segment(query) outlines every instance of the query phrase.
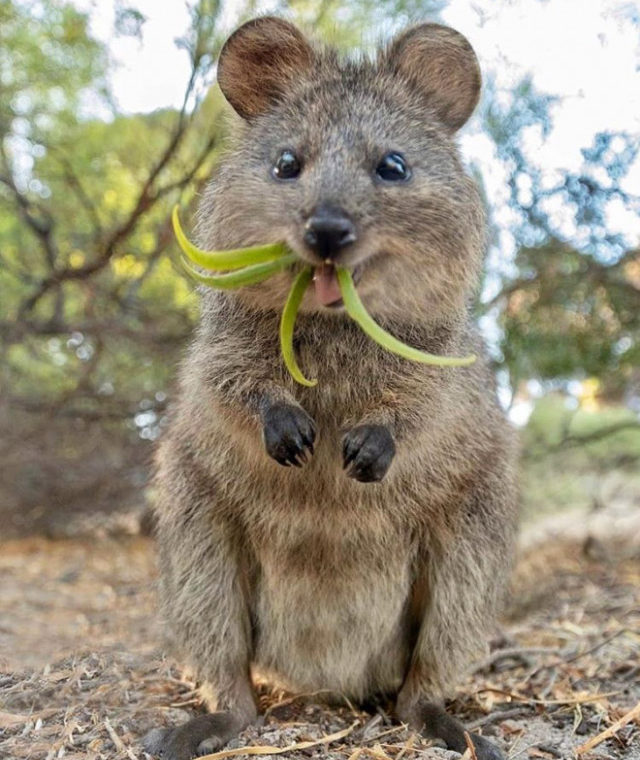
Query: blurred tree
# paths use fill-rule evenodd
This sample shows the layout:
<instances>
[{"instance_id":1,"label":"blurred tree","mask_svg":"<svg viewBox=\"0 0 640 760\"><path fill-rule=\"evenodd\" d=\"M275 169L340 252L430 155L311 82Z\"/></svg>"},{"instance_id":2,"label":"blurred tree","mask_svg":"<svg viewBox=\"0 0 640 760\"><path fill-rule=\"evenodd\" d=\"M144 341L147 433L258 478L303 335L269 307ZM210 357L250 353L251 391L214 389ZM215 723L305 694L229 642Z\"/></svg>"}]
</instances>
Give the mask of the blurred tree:
<instances>
[{"instance_id":1,"label":"blurred tree","mask_svg":"<svg viewBox=\"0 0 640 760\"><path fill-rule=\"evenodd\" d=\"M497 319L502 329L500 362L508 369L513 387L532 378L557 383L593 377L599 381L601 398L620 402L638 394L640 358L640 245L614 229L609 216L621 209L637 215L640 211L640 197L624 189L624 180L640 149L640 136L609 133L597 134L593 146L582 151L584 161L580 171L549 177L530 158L525 146L535 129L543 139L552 125L549 110L554 100L535 91L529 80L524 80L505 103L491 98L484 124L495 143L498 157L509 171L510 206L516 220L511 229L517 253L510 274L504 278L499 292L485 305L486 310L498 306Z\"/></svg>"},{"instance_id":2,"label":"blurred tree","mask_svg":"<svg viewBox=\"0 0 640 760\"><path fill-rule=\"evenodd\" d=\"M88 18L69 3L37 0L0 5L0 79L4 91L0 104L0 318L3 358L0 374L0 480L4 484L3 505L20 519L42 518L87 506L130 506L145 481L147 450L141 443L157 436L176 353L189 334L198 309L192 290L165 255L172 239L168 218L171 206L181 197L188 203L212 171L222 131L219 96L208 88L208 77L222 40L216 32L220 5L212 0L203 0L191 6L192 23L188 33L178 41L192 65L181 109L125 117L116 113L108 94L108 51L88 33ZM116 15L117 33L139 34L144 18L121 4Z\"/></svg>"}]
</instances>

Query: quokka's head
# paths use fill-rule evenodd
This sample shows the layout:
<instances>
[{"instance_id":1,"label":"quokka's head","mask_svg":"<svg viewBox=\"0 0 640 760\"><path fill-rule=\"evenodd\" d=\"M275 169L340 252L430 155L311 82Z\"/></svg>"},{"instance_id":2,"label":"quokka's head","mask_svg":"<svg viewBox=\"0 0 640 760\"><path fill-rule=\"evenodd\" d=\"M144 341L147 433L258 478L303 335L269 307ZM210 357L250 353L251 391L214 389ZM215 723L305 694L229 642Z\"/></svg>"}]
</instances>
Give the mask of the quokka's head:
<instances>
[{"instance_id":1,"label":"quokka's head","mask_svg":"<svg viewBox=\"0 0 640 760\"><path fill-rule=\"evenodd\" d=\"M484 243L484 216L476 185L463 171L454 141L456 131L467 121L478 101L481 81L477 59L467 40L451 28L426 23L399 34L374 60L344 61L333 51L313 46L295 26L281 19L266 16L244 24L226 41L218 63L218 83L239 118L233 126L234 143L211 184L199 213L199 243L211 248L236 247L284 240L304 264L315 266L314 286L306 295L301 310L343 313L334 266L350 268L362 300L371 312L393 319L438 319L462 311L477 280ZM282 308L297 267L239 293L259 308Z\"/></svg>"}]
</instances>

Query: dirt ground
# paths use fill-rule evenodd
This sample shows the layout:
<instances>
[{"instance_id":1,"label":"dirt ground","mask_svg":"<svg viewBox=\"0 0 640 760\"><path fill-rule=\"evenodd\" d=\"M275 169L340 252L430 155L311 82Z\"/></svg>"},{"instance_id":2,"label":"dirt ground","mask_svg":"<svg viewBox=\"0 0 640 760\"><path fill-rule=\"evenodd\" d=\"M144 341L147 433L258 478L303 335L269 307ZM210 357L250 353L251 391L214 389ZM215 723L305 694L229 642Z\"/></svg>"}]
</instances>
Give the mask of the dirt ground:
<instances>
[{"instance_id":1,"label":"dirt ground","mask_svg":"<svg viewBox=\"0 0 640 760\"><path fill-rule=\"evenodd\" d=\"M33 538L0 543L0 758L8 760L85 760L144 760L138 740L149 728L183 721L200 709L194 685L175 663L161 655L161 639L154 615L154 565L152 541L132 536L116 538L52 540ZM622 536L599 538L589 533L559 540L548 530L525 542L514 581L513 602L493 641L491 656L463 683L449 708L472 728L496 740L509 758L581 758L585 760L640 760L640 536L626 527ZM265 712L260 724L249 729L230 746L269 745L284 747L305 741L313 744L290 749L277 756L354 760L452 760L460 755L430 745L393 721L384 705L373 713L364 713L347 704L340 709L323 707L314 697L296 698L261 687L261 704Z\"/></svg>"}]
</instances>

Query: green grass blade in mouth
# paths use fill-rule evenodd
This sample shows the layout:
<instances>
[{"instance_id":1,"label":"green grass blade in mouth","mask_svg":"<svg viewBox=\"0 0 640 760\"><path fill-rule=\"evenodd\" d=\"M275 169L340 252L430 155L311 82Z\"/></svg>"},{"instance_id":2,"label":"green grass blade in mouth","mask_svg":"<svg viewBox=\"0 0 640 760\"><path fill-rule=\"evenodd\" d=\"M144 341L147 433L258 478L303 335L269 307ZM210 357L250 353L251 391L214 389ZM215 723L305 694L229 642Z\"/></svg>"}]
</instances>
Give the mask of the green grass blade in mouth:
<instances>
[{"instance_id":1,"label":"green grass blade in mouth","mask_svg":"<svg viewBox=\"0 0 640 760\"><path fill-rule=\"evenodd\" d=\"M311 267L307 267L297 275L292 286L282 313L280 323L280 337L281 351L285 365L293 378L299 383L310 388L317 384L317 380L308 380L302 373L296 361L293 345L293 337L295 321L300 304L313 276L313 271Z\"/></svg>"},{"instance_id":2,"label":"green grass blade in mouth","mask_svg":"<svg viewBox=\"0 0 640 760\"><path fill-rule=\"evenodd\" d=\"M356 322L367 335L384 348L389 351L410 360L426 364L441 366L465 366L473 363L476 359L475 355L460 357L440 356L424 352L420 350L407 345L393 336L378 325L365 309L356 290L351 274L346 268L337 267L336 272L345 308L350 317Z\"/></svg>"},{"instance_id":3,"label":"green grass blade in mouth","mask_svg":"<svg viewBox=\"0 0 640 760\"><path fill-rule=\"evenodd\" d=\"M277 243L230 250L216 251L204 251L193 245L187 238L181 226L178 213L178 206L175 205L172 212L172 221L174 233L181 249L187 258L194 263L204 268L214 270L239 269L245 267L277 260L286 254L287 250L285 243Z\"/></svg>"},{"instance_id":4,"label":"green grass blade in mouth","mask_svg":"<svg viewBox=\"0 0 640 760\"><path fill-rule=\"evenodd\" d=\"M178 214L178 205L172 211L173 228L179 245L186 257L182 262L189 275L202 284L217 289L233 289L260 283L295 263L298 259L295 254L289 252L284 242L225 251L204 251L191 244L181 227ZM440 356L427 353L403 343L378 325L365 309L359 297L349 270L337 266L336 274L346 311L365 333L385 349L409 360L437 366L464 366L473 363L477 358L473 355L462 357ZM318 381L305 378L296 360L293 345L293 336L296 318L301 302L313 276L313 268L305 267L295 278L281 316L279 332L281 351L285 365L295 381L307 387L314 387ZM201 274L192 264L211 270L233 270L217 274Z\"/></svg>"},{"instance_id":5,"label":"green grass blade in mouth","mask_svg":"<svg viewBox=\"0 0 640 760\"><path fill-rule=\"evenodd\" d=\"M276 260L250 266L223 274L215 275L202 274L192 267L186 259L182 259L183 266L189 275L199 282L212 288L225 289L233 289L262 282L297 261L295 254L287 254Z\"/></svg>"}]
</instances>

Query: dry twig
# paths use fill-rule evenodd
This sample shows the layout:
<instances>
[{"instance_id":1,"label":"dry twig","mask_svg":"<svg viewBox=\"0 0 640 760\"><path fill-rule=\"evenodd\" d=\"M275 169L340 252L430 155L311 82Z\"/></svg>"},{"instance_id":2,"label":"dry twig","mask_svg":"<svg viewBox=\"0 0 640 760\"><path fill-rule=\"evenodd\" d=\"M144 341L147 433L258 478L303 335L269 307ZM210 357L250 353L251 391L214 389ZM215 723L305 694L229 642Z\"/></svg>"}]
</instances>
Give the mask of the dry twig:
<instances>
[{"instance_id":1,"label":"dry twig","mask_svg":"<svg viewBox=\"0 0 640 760\"><path fill-rule=\"evenodd\" d=\"M478 692L487 692L501 694L509 697L512 699L536 705L541 705L545 706L552 705L572 705L587 704L599 701L606 698L620 694L620 691L600 693L577 698L548 700L544 699L538 699L493 687L478 689Z\"/></svg>"},{"instance_id":2,"label":"dry twig","mask_svg":"<svg viewBox=\"0 0 640 760\"><path fill-rule=\"evenodd\" d=\"M614 736L620 728L624 727L628 723L635 719L640 718L640 701L638 704L605 730L585 743L575 749L575 753L578 757L584 754L594 748L605 740Z\"/></svg>"},{"instance_id":3,"label":"dry twig","mask_svg":"<svg viewBox=\"0 0 640 760\"><path fill-rule=\"evenodd\" d=\"M354 722L348 728L330 735L326 736L319 740L298 742L284 747L264 746L249 746L220 751L203 756L200 760L221 760L225 758L243 755L264 755L281 754L313 747L330 743L346 737L354 730L358 723Z\"/></svg>"},{"instance_id":4,"label":"dry twig","mask_svg":"<svg viewBox=\"0 0 640 760\"><path fill-rule=\"evenodd\" d=\"M534 708L530 705L522 705L514 708L499 711L495 710L487 715L466 724L471 731L483 726L500 722L505 720L528 716Z\"/></svg>"},{"instance_id":5,"label":"dry twig","mask_svg":"<svg viewBox=\"0 0 640 760\"><path fill-rule=\"evenodd\" d=\"M120 752L124 752L131 760L137 760L136 756L131 749L125 745L114 729L109 720L109 718L105 718L104 723L106 729L117 750Z\"/></svg>"},{"instance_id":6,"label":"dry twig","mask_svg":"<svg viewBox=\"0 0 640 760\"><path fill-rule=\"evenodd\" d=\"M554 654L559 655L560 653L558 649L554 647L514 647L495 651L474 669L474 673L479 673L495 665L502 660L513 659L523 660L530 655L541 655Z\"/></svg>"},{"instance_id":7,"label":"dry twig","mask_svg":"<svg viewBox=\"0 0 640 760\"><path fill-rule=\"evenodd\" d=\"M470 760L478 760L474 745L469 733L465 731L464 733L465 739L467 745L467 749L462 757L466 757L468 752Z\"/></svg>"}]
</instances>

